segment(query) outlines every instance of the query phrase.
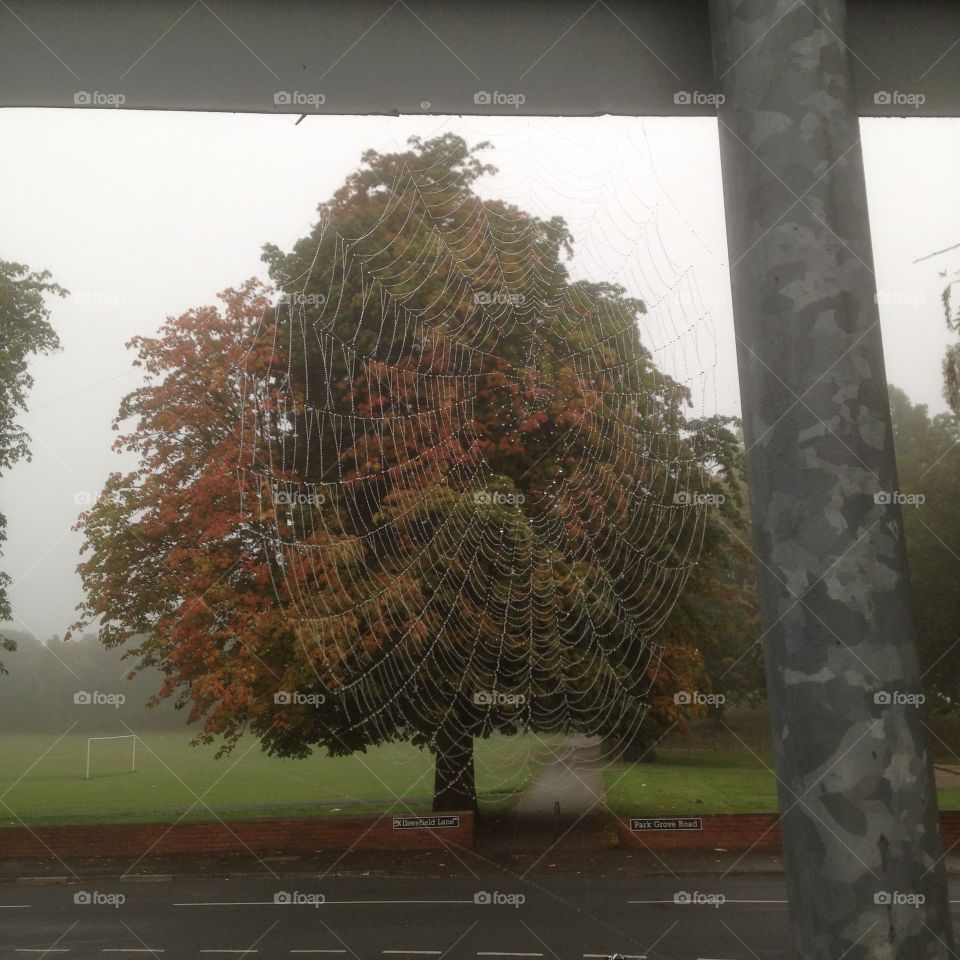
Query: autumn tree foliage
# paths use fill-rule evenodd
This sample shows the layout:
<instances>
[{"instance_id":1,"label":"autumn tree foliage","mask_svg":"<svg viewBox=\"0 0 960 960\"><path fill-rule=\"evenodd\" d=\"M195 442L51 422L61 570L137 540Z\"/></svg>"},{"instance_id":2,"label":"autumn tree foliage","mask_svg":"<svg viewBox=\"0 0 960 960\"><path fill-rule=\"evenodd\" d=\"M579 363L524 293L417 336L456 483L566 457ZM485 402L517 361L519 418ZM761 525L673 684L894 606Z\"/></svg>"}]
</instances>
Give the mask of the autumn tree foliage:
<instances>
[{"instance_id":1,"label":"autumn tree foliage","mask_svg":"<svg viewBox=\"0 0 960 960\"><path fill-rule=\"evenodd\" d=\"M140 455L138 471L111 476L100 501L80 520L90 557L80 567L88 593L81 622L100 618L102 640L120 646L143 634L134 652L167 675L160 697L174 697L228 747L248 729L274 754L305 757L317 745L341 755L394 739L412 740L436 753L435 810L476 806L472 742L495 732L584 730L618 743L684 723L687 710L673 694L708 687L696 633L706 622L690 596L724 597L711 579L739 520L739 448L726 419L688 420L689 391L657 368L639 333L646 306L615 283L571 279L568 267L573 241L562 218L540 219L501 201L479 199L473 184L489 169L460 138L447 135L393 154L365 153L362 165L320 210L316 228L287 254L270 245L264 253L280 302L254 281L222 294L223 308L205 307L168 321L158 337L133 340L148 383L123 401L117 445Z\"/></svg>"},{"instance_id":2,"label":"autumn tree foliage","mask_svg":"<svg viewBox=\"0 0 960 960\"><path fill-rule=\"evenodd\" d=\"M179 706L189 706L191 722L204 718L206 739L221 733L235 739L247 723L266 710L266 692L279 688L290 630L272 586L269 557L264 556L261 517L246 509L237 469L244 441L257 442L249 426L257 388L269 392L266 374L275 349L260 324L269 304L264 288L253 281L220 294L223 306L197 309L167 320L157 338L135 337L130 343L146 376L146 385L125 397L114 425L119 434L114 446L139 455L138 470L111 474L98 501L79 519L89 557L79 568L88 593L77 628L98 619L99 639L112 648L134 643L129 649L145 665L161 666L167 679L157 698L176 697ZM259 370L264 381L253 384ZM241 379L250 393L240 392Z\"/></svg>"}]
</instances>

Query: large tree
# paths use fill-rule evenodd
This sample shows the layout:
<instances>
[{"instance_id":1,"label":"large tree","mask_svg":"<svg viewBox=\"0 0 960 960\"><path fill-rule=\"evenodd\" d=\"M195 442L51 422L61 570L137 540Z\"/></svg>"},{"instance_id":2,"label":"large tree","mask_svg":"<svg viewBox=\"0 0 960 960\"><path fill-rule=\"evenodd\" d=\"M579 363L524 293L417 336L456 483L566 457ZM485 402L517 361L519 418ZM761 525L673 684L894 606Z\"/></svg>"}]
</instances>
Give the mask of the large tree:
<instances>
[{"instance_id":1,"label":"large tree","mask_svg":"<svg viewBox=\"0 0 960 960\"><path fill-rule=\"evenodd\" d=\"M51 281L49 271L31 272L26 265L0 260L0 475L20 459L29 459L29 437L17 421L18 415L26 409L26 400L34 381L28 369L30 359L36 355L51 352L59 348L59 340L49 321L49 312L45 299L48 294L63 296L67 292ZM12 615L7 589L9 577L0 571L0 620L9 620ZM0 649L10 651L17 647L12 637L0 635ZM0 546L6 539L6 517L0 512ZM0 672L6 671L0 661Z\"/></svg>"},{"instance_id":2,"label":"large tree","mask_svg":"<svg viewBox=\"0 0 960 960\"><path fill-rule=\"evenodd\" d=\"M177 695L228 747L247 728L273 753L302 757L318 744L338 754L402 737L436 752L435 809L475 806L473 740L500 730L583 730L620 740L636 737L644 724L683 724L684 710L672 694L706 686L687 587L706 591L715 558L731 545L727 523L739 523L739 447L724 418L688 421L689 390L658 369L640 334L646 306L615 283L570 278L571 236L561 218L540 219L498 200L481 200L473 185L489 168L458 138L446 135L395 154L365 153L362 166L320 210L316 228L287 254L269 245L264 254L282 301L274 309L255 282L225 294L226 313L208 307L169 321L159 338L135 341L149 383L125 401L119 422L136 417L136 425L117 442L141 454L141 470L109 478L107 494L81 521L91 555L81 568L88 591L84 620L102 617L101 637L114 645L146 633L136 652L168 674L162 695Z\"/></svg>"}]
</instances>

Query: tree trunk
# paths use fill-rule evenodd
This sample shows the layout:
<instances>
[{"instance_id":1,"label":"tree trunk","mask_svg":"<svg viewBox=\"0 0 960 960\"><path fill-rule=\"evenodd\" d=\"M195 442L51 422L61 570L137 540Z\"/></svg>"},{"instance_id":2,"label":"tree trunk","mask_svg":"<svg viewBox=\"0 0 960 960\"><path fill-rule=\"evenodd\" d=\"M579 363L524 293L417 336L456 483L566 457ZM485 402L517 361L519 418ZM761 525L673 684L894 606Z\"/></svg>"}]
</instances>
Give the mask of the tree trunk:
<instances>
[{"instance_id":1,"label":"tree trunk","mask_svg":"<svg viewBox=\"0 0 960 960\"><path fill-rule=\"evenodd\" d=\"M433 812L477 810L477 803L474 764L473 736L466 732L443 729L438 731L435 752L435 780L433 806Z\"/></svg>"}]
</instances>

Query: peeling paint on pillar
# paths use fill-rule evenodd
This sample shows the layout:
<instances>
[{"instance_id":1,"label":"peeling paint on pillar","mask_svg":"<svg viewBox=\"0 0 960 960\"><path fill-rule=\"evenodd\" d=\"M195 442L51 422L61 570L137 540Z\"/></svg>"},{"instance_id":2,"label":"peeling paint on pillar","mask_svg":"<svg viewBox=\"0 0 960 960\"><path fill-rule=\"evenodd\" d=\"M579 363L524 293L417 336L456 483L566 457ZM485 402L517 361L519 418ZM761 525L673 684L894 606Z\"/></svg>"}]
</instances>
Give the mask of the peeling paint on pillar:
<instances>
[{"instance_id":1,"label":"peeling paint on pillar","mask_svg":"<svg viewBox=\"0 0 960 960\"><path fill-rule=\"evenodd\" d=\"M875 495L898 490L879 323L858 119L852 87L843 0L710 0L717 91L726 97L718 112L744 423L785 854L796 957L804 959L947 958L953 947L931 764L921 708L904 701L921 691L909 597L900 507Z\"/></svg>"}]
</instances>

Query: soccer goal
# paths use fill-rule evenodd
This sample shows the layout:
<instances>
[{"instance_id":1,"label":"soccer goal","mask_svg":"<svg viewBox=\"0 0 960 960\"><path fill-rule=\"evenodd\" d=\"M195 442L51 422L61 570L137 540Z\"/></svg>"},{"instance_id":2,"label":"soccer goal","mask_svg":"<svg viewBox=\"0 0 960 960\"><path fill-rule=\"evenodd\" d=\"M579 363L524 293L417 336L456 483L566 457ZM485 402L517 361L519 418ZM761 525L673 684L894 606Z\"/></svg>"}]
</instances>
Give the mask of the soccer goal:
<instances>
[{"instance_id":1,"label":"soccer goal","mask_svg":"<svg viewBox=\"0 0 960 960\"><path fill-rule=\"evenodd\" d=\"M85 779L91 779L92 746L95 742L108 741L129 740L131 744L130 763L130 768L131 772L136 772L136 749L137 735L118 735L120 736L92 737L87 738L85 775Z\"/></svg>"}]
</instances>

